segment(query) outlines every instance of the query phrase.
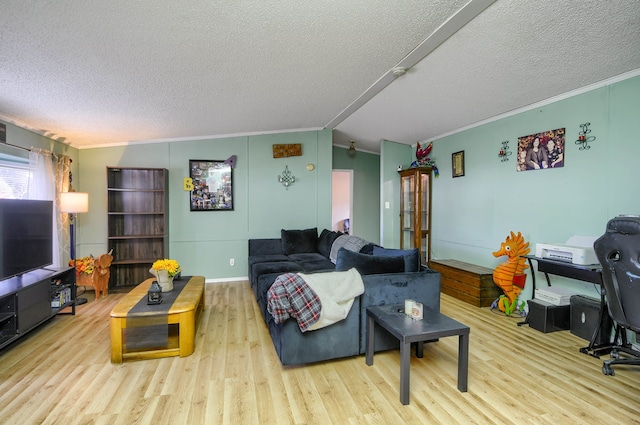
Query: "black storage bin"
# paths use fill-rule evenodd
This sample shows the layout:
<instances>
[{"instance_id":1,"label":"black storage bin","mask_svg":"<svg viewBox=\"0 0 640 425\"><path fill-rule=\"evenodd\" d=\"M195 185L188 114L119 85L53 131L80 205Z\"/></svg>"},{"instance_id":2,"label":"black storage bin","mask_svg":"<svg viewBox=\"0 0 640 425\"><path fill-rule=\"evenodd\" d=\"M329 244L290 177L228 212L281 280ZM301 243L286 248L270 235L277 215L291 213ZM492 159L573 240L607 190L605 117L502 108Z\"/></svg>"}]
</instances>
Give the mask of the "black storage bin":
<instances>
[{"instance_id":1,"label":"black storage bin","mask_svg":"<svg viewBox=\"0 0 640 425\"><path fill-rule=\"evenodd\" d=\"M598 345L604 345L609 343L611 339L612 323L605 304L601 323L599 322L601 305L600 300L580 295L573 295L570 299L570 329L571 333L584 339L590 341L595 330L600 326L600 330L594 343Z\"/></svg>"},{"instance_id":2,"label":"black storage bin","mask_svg":"<svg viewBox=\"0 0 640 425\"><path fill-rule=\"evenodd\" d=\"M528 301L529 310L528 315L528 323L530 327L545 333L563 330L569 330L570 324L569 315L570 317L570 305L558 306L537 299L533 299Z\"/></svg>"}]
</instances>

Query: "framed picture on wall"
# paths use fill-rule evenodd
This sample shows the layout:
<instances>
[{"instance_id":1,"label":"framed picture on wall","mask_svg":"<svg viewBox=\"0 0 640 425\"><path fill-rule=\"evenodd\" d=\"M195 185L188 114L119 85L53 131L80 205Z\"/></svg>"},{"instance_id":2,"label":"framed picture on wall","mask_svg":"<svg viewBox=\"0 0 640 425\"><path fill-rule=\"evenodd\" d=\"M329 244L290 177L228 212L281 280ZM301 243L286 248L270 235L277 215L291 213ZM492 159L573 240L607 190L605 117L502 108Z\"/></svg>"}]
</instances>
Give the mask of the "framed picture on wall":
<instances>
[{"instance_id":1,"label":"framed picture on wall","mask_svg":"<svg viewBox=\"0 0 640 425\"><path fill-rule=\"evenodd\" d=\"M464 151L460 151L452 154L452 178L463 176L465 176Z\"/></svg>"},{"instance_id":2,"label":"framed picture on wall","mask_svg":"<svg viewBox=\"0 0 640 425\"><path fill-rule=\"evenodd\" d=\"M233 170L231 166L228 162L215 160L189 160L190 177L192 181L193 188L190 193L190 211L211 211L234 210L233 197Z\"/></svg>"},{"instance_id":3,"label":"framed picture on wall","mask_svg":"<svg viewBox=\"0 0 640 425\"><path fill-rule=\"evenodd\" d=\"M559 168L564 166L565 134L565 128L562 128L529 135L518 138L518 152L517 171L538 170L550 168Z\"/></svg>"}]
</instances>

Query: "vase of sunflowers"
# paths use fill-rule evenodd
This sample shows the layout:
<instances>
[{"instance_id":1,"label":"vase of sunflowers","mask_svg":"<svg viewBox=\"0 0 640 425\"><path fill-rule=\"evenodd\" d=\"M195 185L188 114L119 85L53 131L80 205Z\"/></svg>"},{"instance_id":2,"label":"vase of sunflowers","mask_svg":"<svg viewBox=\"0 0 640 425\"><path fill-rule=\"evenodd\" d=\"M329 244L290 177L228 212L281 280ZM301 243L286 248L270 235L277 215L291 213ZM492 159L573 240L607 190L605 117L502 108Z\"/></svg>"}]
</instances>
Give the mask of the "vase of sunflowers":
<instances>
[{"instance_id":1,"label":"vase of sunflowers","mask_svg":"<svg viewBox=\"0 0 640 425\"><path fill-rule=\"evenodd\" d=\"M180 265L176 260L168 259L162 259L154 262L150 270L149 270L156 278L163 292L168 292L173 290L173 278L180 273Z\"/></svg>"}]
</instances>

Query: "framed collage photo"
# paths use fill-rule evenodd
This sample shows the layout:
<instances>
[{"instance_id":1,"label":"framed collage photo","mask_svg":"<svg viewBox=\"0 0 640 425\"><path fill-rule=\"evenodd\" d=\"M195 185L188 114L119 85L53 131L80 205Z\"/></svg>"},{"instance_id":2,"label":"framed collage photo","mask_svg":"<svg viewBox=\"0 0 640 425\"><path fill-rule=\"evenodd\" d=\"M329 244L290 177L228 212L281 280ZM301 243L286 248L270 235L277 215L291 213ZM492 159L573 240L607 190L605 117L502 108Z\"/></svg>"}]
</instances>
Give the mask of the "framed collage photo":
<instances>
[{"instance_id":1,"label":"framed collage photo","mask_svg":"<svg viewBox=\"0 0 640 425\"><path fill-rule=\"evenodd\" d=\"M227 161L209 160L189 160L190 177L192 180L193 188L190 193L190 211L228 211L234 209L233 198L233 170L231 166Z\"/></svg>"}]
</instances>

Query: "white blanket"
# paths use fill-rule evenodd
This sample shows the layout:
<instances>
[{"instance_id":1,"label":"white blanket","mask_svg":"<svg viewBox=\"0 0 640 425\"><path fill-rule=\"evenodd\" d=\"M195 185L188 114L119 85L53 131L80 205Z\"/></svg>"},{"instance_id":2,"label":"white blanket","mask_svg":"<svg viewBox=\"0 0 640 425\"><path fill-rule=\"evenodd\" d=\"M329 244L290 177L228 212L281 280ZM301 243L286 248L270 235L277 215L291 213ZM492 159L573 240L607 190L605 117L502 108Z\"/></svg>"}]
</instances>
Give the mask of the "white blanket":
<instances>
[{"instance_id":1,"label":"white blanket","mask_svg":"<svg viewBox=\"0 0 640 425\"><path fill-rule=\"evenodd\" d=\"M354 268L347 271L309 274L298 273L318 296L321 302L322 306L319 320L307 329L309 331L319 329L345 319L349 312L353 304L355 297L361 295L364 291L364 285L361 277L358 271Z\"/></svg>"}]
</instances>

